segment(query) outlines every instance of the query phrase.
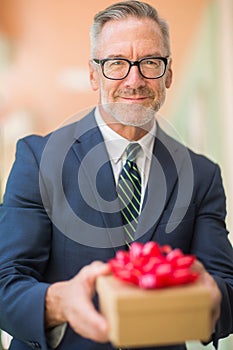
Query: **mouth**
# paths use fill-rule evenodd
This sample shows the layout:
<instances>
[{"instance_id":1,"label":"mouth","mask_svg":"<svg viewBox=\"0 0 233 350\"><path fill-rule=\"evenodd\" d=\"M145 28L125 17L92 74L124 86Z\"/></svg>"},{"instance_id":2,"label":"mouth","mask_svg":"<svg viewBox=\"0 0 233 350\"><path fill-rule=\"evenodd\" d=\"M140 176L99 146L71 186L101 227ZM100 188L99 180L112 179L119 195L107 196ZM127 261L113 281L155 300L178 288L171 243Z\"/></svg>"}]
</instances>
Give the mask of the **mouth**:
<instances>
[{"instance_id":1,"label":"mouth","mask_svg":"<svg viewBox=\"0 0 233 350\"><path fill-rule=\"evenodd\" d=\"M127 102L137 103L144 102L150 98L147 96L129 96L123 97L125 96L119 96L119 99L124 101Z\"/></svg>"}]
</instances>

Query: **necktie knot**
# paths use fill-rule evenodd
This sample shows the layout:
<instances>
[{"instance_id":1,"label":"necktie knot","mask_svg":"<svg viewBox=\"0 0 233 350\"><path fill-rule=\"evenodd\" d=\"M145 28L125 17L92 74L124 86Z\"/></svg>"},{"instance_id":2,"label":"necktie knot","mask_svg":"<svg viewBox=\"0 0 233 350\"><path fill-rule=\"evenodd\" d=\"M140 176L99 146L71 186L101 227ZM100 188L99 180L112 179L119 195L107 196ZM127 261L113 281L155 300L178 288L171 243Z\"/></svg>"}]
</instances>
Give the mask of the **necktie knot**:
<instances>
[{"instance_id":1,"label":"necktie knot","mask_svg":"<svg viewBox=\"0 0 233 350\"><path fill-rule=\"evenodd\" d=\"M127 156L127 160L128 160L132 162L134 162L141 147L138 143L131 143L127 146L126 150Z\"/></svg>"}]
</instances>

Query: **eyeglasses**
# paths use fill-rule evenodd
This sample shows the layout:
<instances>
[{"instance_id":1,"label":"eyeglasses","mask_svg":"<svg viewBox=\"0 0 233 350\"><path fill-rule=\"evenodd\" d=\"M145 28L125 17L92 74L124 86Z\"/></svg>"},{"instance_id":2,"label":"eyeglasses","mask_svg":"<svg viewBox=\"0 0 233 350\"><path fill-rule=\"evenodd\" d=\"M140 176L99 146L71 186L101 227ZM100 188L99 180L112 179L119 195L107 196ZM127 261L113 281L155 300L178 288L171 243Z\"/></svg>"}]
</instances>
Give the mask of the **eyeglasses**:
<instances>
[{"instance_id":1,"label":"eyeglasses","mask_svg":"<svg viewBox=\"0 0 233 350\"><path fill-rule=\"evenodd\" d=\"M147 79L157 79L163 76L165 73L168 62L169 57L147 57L136 61L131 61L127 59L119 58L94 59L93 58L93 62L101 66L103 74L106 78L113 80L121 80L127 77L129 73L132 66L137 66L141 75Z\"/></svg>"}]
</instances>

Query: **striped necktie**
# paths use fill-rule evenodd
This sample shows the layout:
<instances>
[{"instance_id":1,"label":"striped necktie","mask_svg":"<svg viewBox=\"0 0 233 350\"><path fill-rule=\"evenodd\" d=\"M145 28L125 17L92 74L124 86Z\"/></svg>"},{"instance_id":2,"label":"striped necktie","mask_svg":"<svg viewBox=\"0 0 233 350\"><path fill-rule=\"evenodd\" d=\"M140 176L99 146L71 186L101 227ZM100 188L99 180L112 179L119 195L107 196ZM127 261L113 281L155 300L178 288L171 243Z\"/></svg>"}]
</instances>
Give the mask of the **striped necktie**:
<instances>
[{"instance_id":1,"label":"striped necktie","mask_svg":"<svg viewBox=\"0 0 233 350\"><path fill-rule=\"evenodd\" d=\"M130 143L126 149L127 157L126 163L124 165L120 174L119 179L117 190L119 199L121 206L121 212L124 225L124 229L127 235L126 240L127 245L134 240L134 233L135 233L138 221L138 217L140 213L141 191L141 179L140 174L135 161L137 156L137 154L141 147L138 143Z\"/></svg>"}]
</instances>

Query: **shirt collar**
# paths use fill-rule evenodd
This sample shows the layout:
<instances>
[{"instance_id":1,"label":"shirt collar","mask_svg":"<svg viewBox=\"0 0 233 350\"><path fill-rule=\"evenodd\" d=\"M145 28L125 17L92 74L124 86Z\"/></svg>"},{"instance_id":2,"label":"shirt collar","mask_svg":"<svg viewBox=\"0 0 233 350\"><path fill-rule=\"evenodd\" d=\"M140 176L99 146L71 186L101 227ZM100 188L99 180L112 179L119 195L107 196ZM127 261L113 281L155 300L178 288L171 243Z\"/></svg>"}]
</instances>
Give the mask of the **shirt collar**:
<instances>
[{"instance_id":1,"label":"shirt collar","mask_svg":"<svg viewBox=\"0 0 233 350\"><path fill-rule=\"evenodd\" d=\"M129 145L130 141L126 139L111 129L106 123L101 116L98 106L95 110L95 119L104 139L107 150L111 161L117 164L122 158L126 158L125 149ZM153 125L149 132L139 140L136 142L140 144L142 150L139 153L139 157L141 152L149 158L150 158L153 150L154 141L156 134L156 121Z\"/></svg>"}]
</instances>

